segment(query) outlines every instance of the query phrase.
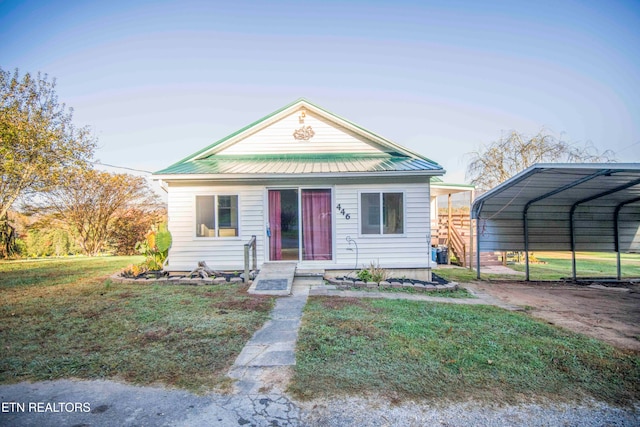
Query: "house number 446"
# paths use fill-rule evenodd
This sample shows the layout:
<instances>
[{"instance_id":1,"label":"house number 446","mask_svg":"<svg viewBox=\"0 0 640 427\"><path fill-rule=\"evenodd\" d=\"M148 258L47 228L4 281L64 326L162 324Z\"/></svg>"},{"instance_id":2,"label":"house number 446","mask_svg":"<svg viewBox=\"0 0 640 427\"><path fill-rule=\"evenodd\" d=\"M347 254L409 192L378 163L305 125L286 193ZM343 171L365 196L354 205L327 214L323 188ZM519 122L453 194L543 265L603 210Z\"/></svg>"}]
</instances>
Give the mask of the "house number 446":
<instances>
[{"instance_id":1,"label":"house number 446","mask_svg":"<svg viewBox=\"0 0 640 427\"><path fill-rule=\"evenodd\" d=\"M337 210L348 220L351 218L350 214L345 212L345 209L341 207L341 204L338 204L336 207Z\"/></svg>"}]
</instances>

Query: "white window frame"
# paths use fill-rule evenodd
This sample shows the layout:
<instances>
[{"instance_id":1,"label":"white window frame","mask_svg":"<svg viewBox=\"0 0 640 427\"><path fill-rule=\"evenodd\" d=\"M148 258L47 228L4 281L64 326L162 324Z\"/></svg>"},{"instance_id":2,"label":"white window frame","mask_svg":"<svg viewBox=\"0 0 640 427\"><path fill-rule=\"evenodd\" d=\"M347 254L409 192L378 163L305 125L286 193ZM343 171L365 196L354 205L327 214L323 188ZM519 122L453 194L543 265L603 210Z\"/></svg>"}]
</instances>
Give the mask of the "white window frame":
<instances>
[{"instance_id":1,"label":"white window frame","mask_svg":"<svg viewBox=\"0 0 640 427\"><path fill-rule=\"evenodd\" d=\"M194 239L214 239L237 240L241 239L240 220L240 198L239 194L227 193L207 193L205 194L195 194L193 201L193 210L194 214L193 219L193 231ZM237 225L236 236L220 236L220 228L219 221L220 217L219 212L219 197L224 197L226 196L236 197L237 201ZM202 236L198 235L198 222L197 208L198 204L197 201L198 197L214 197L214 229L215 231L214 236Z\"/></svg>"},{"instance_id":2,"label":"white window frame","mask_svg":"<svg viewBox=\"0 0 640 427\"><path fill-rule=\"evenodd\" d=\"M407 230L407 218L406 213L407 209L406 196L406 191L395 189L368 189L358 191L358 210L359 214L358 227L358 235L362 238L387 238L402 237L406 236ZM403 232L395 234L384 233L384 194L388 193L397 193L402 194L402 206ZM370 233L366 234L362 233L362 222L368 219L368 212L364 212L362 205L362 194L378 194L380 203L379 212L380 223L379 226L380 228L378 233Z\"/></svg>"}]
</instances>

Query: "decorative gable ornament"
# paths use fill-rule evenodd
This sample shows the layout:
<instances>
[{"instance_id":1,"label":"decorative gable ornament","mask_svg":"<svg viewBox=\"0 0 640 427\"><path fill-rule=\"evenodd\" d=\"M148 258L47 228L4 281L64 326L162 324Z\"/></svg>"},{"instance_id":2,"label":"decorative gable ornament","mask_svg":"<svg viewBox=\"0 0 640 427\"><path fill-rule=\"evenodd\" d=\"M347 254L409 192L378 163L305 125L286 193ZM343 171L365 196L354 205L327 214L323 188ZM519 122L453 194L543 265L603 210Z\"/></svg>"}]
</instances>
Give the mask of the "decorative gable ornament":
<instances>
[{"instance_id":1,"label":"decorative gable ornament","mask_svg":"<svg viewBox=\"0 0 640 427\"><path fill-rule=\"evenodd\" d=\"M445 173L441 166L425 157L365 129L303 99L300 99L227 136L169 167L157 172L155 176L178 176L182 179L195 175L270 174L290 173L294 175L318 172L334 174L342 177L345 172L381 173L406 173L434 176ZM290 156L305 155L295 162L277 161L277 159L286 159ZM338 162L327 162L326 156L340 158ZM321 155L316 158L306 156L311 153ZM313 141L316 134L321 135L319 140ZM314 119L314 121L307 124L305 119ZM287 133L294 139L286 138Z\"/></svg>"},{"instance_id":2,"label":"decorative gable ornament","mask_svg":"<svg viewBox=\"0 0 640 427\"><path fill-rule=\"evenodd\" d=\"M308 140L312 138L315 134L311 126L302 126L301 128L294 131L293 135L296 140Z\"/></svg>"}]
</instances>

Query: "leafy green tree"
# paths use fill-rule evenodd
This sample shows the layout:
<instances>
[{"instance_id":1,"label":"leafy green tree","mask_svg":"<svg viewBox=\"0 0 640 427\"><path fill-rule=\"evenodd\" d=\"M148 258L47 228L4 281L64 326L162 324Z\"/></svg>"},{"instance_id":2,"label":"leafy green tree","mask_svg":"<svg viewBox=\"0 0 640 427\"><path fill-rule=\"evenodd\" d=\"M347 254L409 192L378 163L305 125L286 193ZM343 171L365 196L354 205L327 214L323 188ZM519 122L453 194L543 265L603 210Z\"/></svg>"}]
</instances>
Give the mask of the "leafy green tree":
<instances>
[{"instance_id":1,"label":"leafy green tree","mask_svg":"<svg viewBox=\"0 0 640 427\"><path fill-rule=\"evenodd\" d=\"M589 162L612 162L614 154L610 149L600 153L593 145L589 144L582 146L573 145L555 136L543 128L537 134L530 136L514 131L502 136L479 151L470 153L471 158L467 168L466 178L481 191L486 191L496 186L536 163L566 163Z\"/></svg>"},{"instance_id":2,"label":"leafy green tree","mask_svg":"<svg viewBox=\"0 0 640 427\"><path fill-rule=\"evenodd\" d=\"M11 73L0 68L0 244L0 256L7 255L7 249L12 245L6 240L15 234L6 214L18 198L26 198L35 193L47 190L58 185L65 169L70 167L87 168L87 162L92 158L96 145L95 140L87 127L77 128L72 123L72 110L59 102L55 89L56 84L55 80L48 80L48 76L39 74L34 78L28 73L21 77L18 70Z\"/></svg>"}]
</instances>

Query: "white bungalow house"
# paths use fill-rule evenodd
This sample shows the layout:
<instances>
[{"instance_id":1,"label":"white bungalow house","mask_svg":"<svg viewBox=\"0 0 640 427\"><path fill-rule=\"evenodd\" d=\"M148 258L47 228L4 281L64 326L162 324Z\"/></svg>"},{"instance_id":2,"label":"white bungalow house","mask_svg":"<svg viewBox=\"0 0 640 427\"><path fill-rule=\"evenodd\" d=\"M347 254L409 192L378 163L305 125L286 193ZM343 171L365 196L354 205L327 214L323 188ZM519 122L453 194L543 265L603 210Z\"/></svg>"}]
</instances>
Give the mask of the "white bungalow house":
<instances>
[{"instance_id":1,"label":"white bungalow house","mask_svg":"<svg viewBox=\"0 0 640 427\"><path fill-rule=\"evenodd\" d=\"M433 196L430 189L430 181L446 172L437 163L334 114L304 99L300 99L249 125L155 174L155 178L166 183L168 194L168 222L173 238L168 267L169 271L190 271L201 259L216 270L242 270L244 263L244 245L256 236L258 269L265 262L296 261L300 268L350 271L374 261L384 268L407 270L429 279L431 275L431 228Z\"/></svg>"}]
</instances>

